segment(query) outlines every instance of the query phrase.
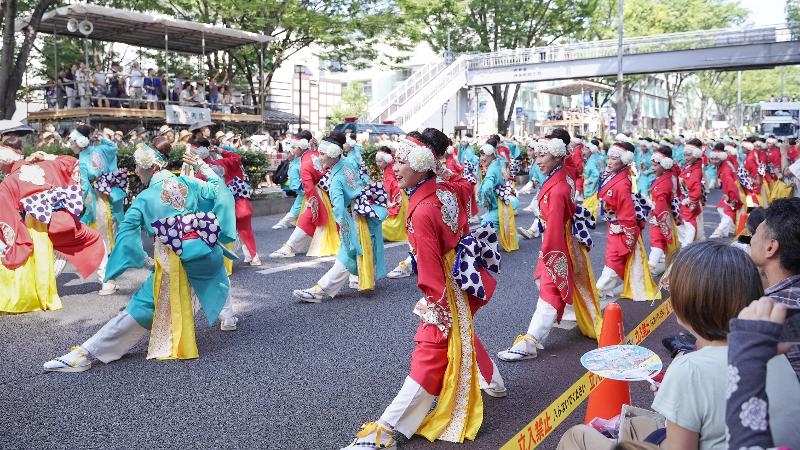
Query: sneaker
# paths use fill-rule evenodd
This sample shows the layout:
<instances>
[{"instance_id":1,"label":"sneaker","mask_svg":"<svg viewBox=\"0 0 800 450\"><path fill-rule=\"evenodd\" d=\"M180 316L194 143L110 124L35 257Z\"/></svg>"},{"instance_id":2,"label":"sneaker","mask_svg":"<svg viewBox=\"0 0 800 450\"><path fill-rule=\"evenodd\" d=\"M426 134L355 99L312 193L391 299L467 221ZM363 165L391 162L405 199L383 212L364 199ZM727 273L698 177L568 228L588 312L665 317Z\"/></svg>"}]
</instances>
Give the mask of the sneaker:
<instances>
[{"instance_id":1,"label":"sneaker","mask_svg":"<svg viewBox=\"0 0 800 450\"><path fill-rule=\"evenodd\" d=\"M285 243L282 247L269 255L270 258L290 258L295 256L295 254L291 248Z\"/></svg>"},{"instance_id":2,"label":"sneaker","mask_svg":"<svg viewBox=\"0 0 800 450\"><path fill-rule=\"evenodd\" d=\"M316 285L310 289L296 290L293 291L293 296L298 299L305 302L314 303L321 303L323 299L324 290L318 285Z\"/></svg>"},{"instance_id":3,"label":"sneaker","mask_svg":"<svg viewBox=\"0 0 800 450\"><path fill-rule=\"evenodd\" d=\"M103 296L107 296L113 294L117 291L118 288L114 281L110 281L108 282L104 282L102 285L101 289L98 291L98 295Z\"/></svg>"},{"instance_id":4,"label":"sneaker","mask_svg":"<svg viewBox=\"0 0 800 450\"><path fill-rule=\"evenodd\" d=\"M71 347L71 351L67 354L44 363L43 368L45 372L82 372L91 368L91 362L88 358L88 354L78 346Z\"/></svg>"},{"instance_id":5,"label":"sneaker","mask_svg":"<svg viewBox=\"0 0 800 450\"><path fill-rule=\"evenodd\" d=\"M535 338L527 335L520 335L515 340L513 345L507 350L498 352L498 358L504 361L509 362L518 361L536 358L538 356L537 351L539 344Z\"/></svg>"},{"instance_id":6,"label":"sneaker","mask_svg":"<svg viewBox=\"0 0 800 450\"><path fill-rule=\"evenodd\" d=\"M220 331L233 331L237 329L238 319L236 316L231 316L220 321Z\"/></svg>"},{"instance_id":7,"label":"sneaker","mask_svg":"<svg viewBox=\"0 0 800 450\"><path fill-rule=\"evenodd\" d=\"M518 227L517 230L521 237L526 240L530 240L532 237L532 233L527 229L523 227Z\"/></svg>"},{"instance_id":8,"label":"sneaker","mask_svg":"<svg viewBox=\"0 0 800 450\"><path fill-rule=\"evenodd\" d=\"M284 216L279 222L272 226L272 229L286 229L292 227L294 227L294 221L295 217L290 217Z\"/></svg>"},{"instance_id":9,"label":"sneaker","mask_svg":"<svg viewBox=\"0 0 800 450\"><path fill-rule=\"evenodd\" d=\"M404 260L399 263L397 267L387 274L386 277L390 279L398 279L408 277L412 275L412 269L410 264Z\"/></svg>"},{"instance_id":10,"label":"sneaker","mask_svg":"<svg viewBox=\"0 0 800 450\"><path fill-rule=\"evenodd\" d=\"M484 393L492 397L497 398L503 398L507 397L507 389L504 387L487 387L482 389Z\"/></svg>"},{"instance_id":11,"label":"sneaker","mask_svg":"<svg viewBox=\"0 0 800 450\"><path fill-rule=\"evenodd\" d=\"M356 449L365 450L388 450L397 448L394 438L393 431L388 428L381 425L376 422L371 422L363 425L361 430L356 435L356 439L349 445L339 450L352 450Z\"/></svg>"},{"instance_id":12,"label":"sneaker","mask_svg":"<svg viewBox=\"0 0 800 450\"><path fill-rule=\"evenodd\" d=\"M252 266L261 266L262 264L258 255L256 255L249 261L249 265Z\"/></svg>"},{"instance_id":13,"label":"sneaker","mask_svg":"<svg viewBox=\"0 0 800 450\"><path fill-rule=\"evenodd\" d=\"M351 278L349 281L349 287L352 289L358 290L360 286L360 283L358 278L357 277L355 278Z\"/></svg>"}]
</instances>

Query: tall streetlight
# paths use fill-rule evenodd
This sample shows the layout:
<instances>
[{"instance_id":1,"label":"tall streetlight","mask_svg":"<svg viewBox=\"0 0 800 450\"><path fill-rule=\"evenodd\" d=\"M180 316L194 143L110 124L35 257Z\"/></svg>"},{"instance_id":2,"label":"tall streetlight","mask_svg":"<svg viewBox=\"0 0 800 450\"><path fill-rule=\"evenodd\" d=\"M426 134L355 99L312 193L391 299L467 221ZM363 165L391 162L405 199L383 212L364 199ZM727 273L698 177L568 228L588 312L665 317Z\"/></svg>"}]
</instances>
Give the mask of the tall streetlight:
<instances>
[{"instance_id":1,"label":"tall streetlight","mask_svg":"<svg viewBox=\"0 0 800 450\"><path fill-rule=\"evenodd\" d=\"M617 71L617 77L616 86L617 94L616 117L616 123L618 132L622 131L625 119L624 114L623 71L623 38L624 34L623 27L623 0L618 0L618 53L617 62L618 66Z\"/></svg>"},{"instance_id":2,"label":"tall streetlight","mask_svg":"<svg viewBox=\"0 0 800 450\"><path fill-rule=\"evenodd\" d=\"M298 88L299 98L298 105L299 109L298 120L298 131L302 129L302 103L303 105L302 98L302 76L305 70L305 66L301 65L295 65L295 72L298 77Z\"/></svg>"}]
</instances>

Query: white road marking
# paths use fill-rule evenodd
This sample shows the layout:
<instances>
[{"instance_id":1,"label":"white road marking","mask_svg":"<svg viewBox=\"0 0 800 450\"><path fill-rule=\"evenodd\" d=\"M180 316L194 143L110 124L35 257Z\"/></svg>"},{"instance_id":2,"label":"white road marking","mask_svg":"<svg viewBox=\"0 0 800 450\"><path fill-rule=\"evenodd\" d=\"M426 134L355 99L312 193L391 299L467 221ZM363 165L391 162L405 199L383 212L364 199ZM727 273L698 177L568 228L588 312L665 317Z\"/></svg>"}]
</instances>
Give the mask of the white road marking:
<instances>
[{"instance_id":1,"label":"white road marking","mask_svg":"<svg viewBox=\"0 0 800 450\"><path fill-rule=\"evenodd\" d=\"M266 275L270 274L283 272L296 269L307 268L314 268L324 264L335 260L335 256L330 256L315 259L310 261L305 261L287 264L279 267L269 268L257 271L257 273ZM392 248L400 246L407 245L406 241L398 242L386 243L383 248Z\"/></svg>"}]
</instances>

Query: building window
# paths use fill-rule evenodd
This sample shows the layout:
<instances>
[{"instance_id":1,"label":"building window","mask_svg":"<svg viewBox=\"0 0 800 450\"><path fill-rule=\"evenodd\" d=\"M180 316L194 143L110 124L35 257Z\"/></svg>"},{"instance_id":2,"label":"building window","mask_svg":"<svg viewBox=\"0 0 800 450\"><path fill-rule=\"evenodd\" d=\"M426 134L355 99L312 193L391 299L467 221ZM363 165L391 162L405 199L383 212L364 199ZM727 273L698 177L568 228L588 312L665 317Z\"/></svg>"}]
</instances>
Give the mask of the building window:
<instances>
[{"instance_id":1,"label":"building window","mask_svg":"<svg viewBox=\"0 0 800 450\"><path fill-rule=\"evenodd\" d=\"M372 98L372 84L371 80L367 80L363 81L363 91L365 95L369 98Z\"/></svg>"}]
</instances>

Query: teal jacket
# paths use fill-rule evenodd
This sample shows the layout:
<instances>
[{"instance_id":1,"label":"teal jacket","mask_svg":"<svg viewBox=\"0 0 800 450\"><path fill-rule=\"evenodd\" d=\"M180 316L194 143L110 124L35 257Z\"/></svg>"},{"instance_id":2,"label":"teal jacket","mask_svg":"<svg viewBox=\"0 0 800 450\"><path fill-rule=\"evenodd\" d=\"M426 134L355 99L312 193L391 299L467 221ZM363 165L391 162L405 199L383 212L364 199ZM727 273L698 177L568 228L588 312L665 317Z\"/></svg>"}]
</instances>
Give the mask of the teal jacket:
<instances>
[{"instance_id":1,"label":"teal jacket","mask_svg":"<svg viewBox=\"0 0 800 450\"><path fill-rule=\"evenodd\" d=\"M299 217L302 208L303 200L303 188L301 178L301 157L296 157L290 161L289 165L287 186L288 190L294 191L297 195L293 204L290 210L291 214L295 217Z\"/></svg>"},{"instance_id":2,"label":"teal jacket","mask_svg":"<svg viewBox=\"0 0 800 450\"><path fill-rule=\"evenodd\" d=\"M599 180L602 172L603 164L601 153L594 153L585 161L583 173L584 178L583 193L584 198L587 198L597 193L599 185Z\"/></svg>"},{"instance_id":3,"label":"teal jacket","mask_svg":"<svg viewBox=\"0 0 800 450\"><path fill-rule=\"evenodd\" d=\"M479 205L488 211L482 216L482 225L489 223L493 224L495 229L499 229L498 201L495 192L495 187L504 185L505 181L503 176L502 169L505 159L497 157L487 168L486 173L481 182L478 193L478 201Z\"/></svg>"},{"instance_id":4,"label":"teal jacket","mask_svg":"<svg viewBox=\"0 0 800 450\"><path fill-rule=\"evenodd\" d=\"M84 209L81 222L88 224L96 223L96 201L95 192L92 182L100 176L117 170L117 147L112 141L102 138L99 145L90 146L80 152L78 156L81 179L81 184ZM118 224L124 219L124 203L126 192L118 187L114 187L110 196L111 212L113 218Z\"/></svg>"},{"instance_id":5,"label":"teal jacket","mask_svg":"<svg viewBox=\"0 0 800 450\"><path fill-rule=\"evenodd\" d=\"M190 283L200 302L209 325L216 320L228 296L229 282L223 264L223 250L219 244L235 240L236 230L232 196L222 180L205 164L201 172L209 181L184 176L179 177L164 169L154 174L148 187L136 197L119 225L114 248L109 257L105 281L115 279L128 269L143 267L145 255L142 239L142 230L152 237L156 235L152 225L155 220L200 212L220 211L220 234L218 244L210 247L200 239L183 241L183 251L180 258ZM133 298L126 309L142 327L149 328L152 322L153 272ZM226 213L225 208L231 209L230 213Z\"/></svg>"},{"instance_id":6,"label":"teal jacket","mask_svg":"<svg viewBox=\"0 0 800 450\"><path fill-rule=\"evenodd\" d=\"M635 163L639 172L637 176L637 185L639 193L645 196L649 196L649 190L651 185L655 178L652 169L652 158L653 152L649 150L644 151L640 151L636 153Z\"/></svg>"}]
</instances>

